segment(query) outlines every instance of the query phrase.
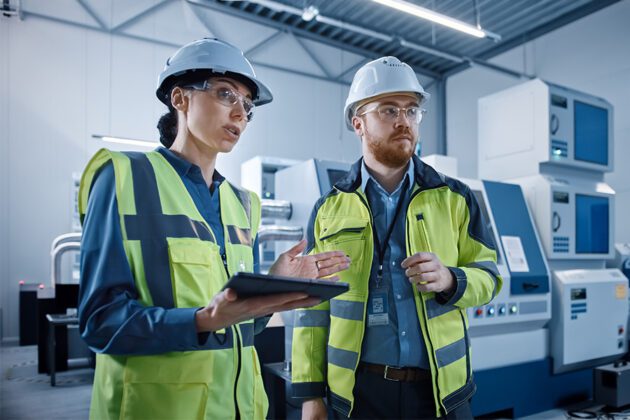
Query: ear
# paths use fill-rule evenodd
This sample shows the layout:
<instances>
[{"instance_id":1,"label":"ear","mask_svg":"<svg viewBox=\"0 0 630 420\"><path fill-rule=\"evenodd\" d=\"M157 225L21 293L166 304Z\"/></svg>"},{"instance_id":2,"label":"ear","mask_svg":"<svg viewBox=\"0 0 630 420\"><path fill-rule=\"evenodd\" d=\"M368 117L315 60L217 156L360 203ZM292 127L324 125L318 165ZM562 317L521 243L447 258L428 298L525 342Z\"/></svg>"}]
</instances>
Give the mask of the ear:
<instances>
[{"instance_id":1,"label":"ear","mask_svg":"<svg viewBox=\"0 0 630 420\"><path fill-rule=\"evenodd\" d=\"M364 133L364 131L363 126L364 122L360 117L354 116L352 119L352 125L356 135L360 137L362 137Z\"/></svg>"},{"instance_id":2,"label":"ear","mask_svg":"<svg viewBox=\"0 0 630 420\"><path fill-rule=\"evenodd\" d=\"M173 107L177 110L182 112L186 112L188 107L189 99L182 88L178 87L174 87L171 92L171 103Z\"/></svg>"}]
</instances>

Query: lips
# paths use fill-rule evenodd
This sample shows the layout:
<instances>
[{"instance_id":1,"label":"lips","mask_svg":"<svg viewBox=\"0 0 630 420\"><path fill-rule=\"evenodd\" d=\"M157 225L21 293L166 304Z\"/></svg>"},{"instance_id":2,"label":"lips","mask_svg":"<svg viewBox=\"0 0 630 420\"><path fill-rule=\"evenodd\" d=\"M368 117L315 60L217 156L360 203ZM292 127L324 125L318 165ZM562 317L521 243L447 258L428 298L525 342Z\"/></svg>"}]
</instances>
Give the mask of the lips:
<instances>
[{"instance_id":1,"label":"lips","mask_svg":"<svg viewBox=\"0 0 630 420\"><path fill-rule=\"evenodd\" d=\"M235 125L230 124L223 126L223 128L232 135L237 138L239 136L241 132L240 128Z\"/></svg>"}]
</instances>

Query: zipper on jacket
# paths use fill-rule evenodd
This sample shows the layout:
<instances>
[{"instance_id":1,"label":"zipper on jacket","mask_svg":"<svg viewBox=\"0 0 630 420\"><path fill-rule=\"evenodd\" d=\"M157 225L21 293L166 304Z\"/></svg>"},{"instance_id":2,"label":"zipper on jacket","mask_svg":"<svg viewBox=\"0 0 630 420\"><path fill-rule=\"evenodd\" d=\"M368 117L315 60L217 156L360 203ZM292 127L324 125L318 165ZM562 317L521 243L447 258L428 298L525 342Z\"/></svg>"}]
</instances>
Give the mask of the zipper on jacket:
<instances>
[{"instance_id":1,"label":"zipper on jacket","mask_svg":"<svg viewBox=\"0 0 630 420\"><path fill-rule=\"evenodd\" d=\"M467 367L466 383L468 383L470 379L470 374L471 370L470 366L469 343L469 339L465 321L463 313L460 310L460 316L462 321L463 327L463 331L466 347L466 369Z\"/></svg>"},{"instance_id":2,"label":"zipper on jacket","mask_svg":"<svg viewBox=\"0 0 630 420\"><path fill-rule=\"evenodd\" d=\"M235 344L237 362L236 367L236 373L234 385L234 392L233 392L235 412L235 418L240 420L240 413L238 405L237 395L237 391L238 381L240 376L241 364L241 340L237 325L233 325L229 328L231 328L234 338L234 346ZM228 269L228 265L227 258L225 251L221 254L222 262L228 279L230 278L230 274Z\"/></svg>"},{"instance_id":3,"label":"zipper on jacket","mask_svg":"<svg viewBox=\"0 0 630 420\"><path fill-rule=\"evenodd\" d=\"M422 307L422 311L425 321L426 337L429 342L431 347L431 352L427 351L433 361L435 368L435 387L440 405L444 412L446 412L441 399L438 379L439 375L439 369L434 350L434 346L429 333L428 322L428 316L426 310L426 306L422 294L418 289L419 298ZM406 230L407 234L406 243L407 241L408 254L411 250L410 233L410 227L405 215ZM422 190L419 189L413 192L409 200L409 204L407 207L407 212L413 200ZM421 226L423 236L428 247L428 238L424 226Z\"/></svg>"}]
</instances>

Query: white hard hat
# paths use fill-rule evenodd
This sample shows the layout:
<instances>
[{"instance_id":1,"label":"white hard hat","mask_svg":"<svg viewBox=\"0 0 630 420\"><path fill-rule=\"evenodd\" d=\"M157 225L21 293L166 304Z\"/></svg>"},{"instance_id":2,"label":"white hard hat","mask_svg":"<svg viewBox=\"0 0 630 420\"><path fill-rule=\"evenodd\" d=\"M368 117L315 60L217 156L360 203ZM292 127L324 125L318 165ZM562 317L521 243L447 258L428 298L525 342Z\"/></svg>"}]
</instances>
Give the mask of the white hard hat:
<instances>
[{"instance_id":1,"label":"white hard hat","mask_svg":"<svg viewBox=\"0 0 630 420\"><path fill-rule=\"evenodd\" d=\"M170 101L170 91L177 80L198 71L209 71L214 74L220 74L235 77L248 83L253 89L253 103L258 106L271 102L273 98L272 94L268 87L258 80L251 64L240 49L233 45L215 38L203 38L183 46L168 59L163 70L158 79L156 94L159 99L167 105Z\"/></svg>"},{"instance_id":2,"label":"white hard hat","mask_svg":"<svg viewBox=\"0 0 630 420\"><path fill-rule=\"evenodd\" d=\"M386 56L370 62L361 67L354 76L344 108L344 118L348 129L352 130L352 118L354 115L355 107L358 103L363 102L367 99L376 97L391 93L405 93L410 92L416 94L422 103L426 102L430 97L420 84L415 73L409 65L392 56Z\"/></svg>"}]
</instances>

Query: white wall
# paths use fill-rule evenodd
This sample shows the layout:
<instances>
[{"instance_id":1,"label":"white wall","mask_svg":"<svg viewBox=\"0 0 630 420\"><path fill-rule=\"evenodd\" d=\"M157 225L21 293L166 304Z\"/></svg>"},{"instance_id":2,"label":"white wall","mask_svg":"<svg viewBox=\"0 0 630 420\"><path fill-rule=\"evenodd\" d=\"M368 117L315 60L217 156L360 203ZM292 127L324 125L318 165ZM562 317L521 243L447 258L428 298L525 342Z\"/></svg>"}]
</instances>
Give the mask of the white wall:
<instances>
[{"instance_id":1,"label":"white wall","mask_svg":"<svg viewBox=\"0 0 630 420\"><path fill-rule=\"evenodd\" d=\"M602 97L611 102L614 108L614 133L615 171L606 175L606 180L617 193L615 215L615 242L630 242L630 225L626 216L630 210L630 166L627 161L630 156L630 95L630 21L630 0L624 0L493 59L491 62L547 80L554 83ZM459 176L475 178L477 174L477 99L522 82L512 77L483 68L477 67L451 77L447 85L447 133L448 154L459 159Z\"/></svg>"},{"instance_id":2,"label":"white wall","mask_svg":"<svg viewBox=\"0 0 630 420\"><path fill-rule=\"evenodd\" d=\"M156 122L166 109L154 96L155 82L167 58L175 48L42 19L27 14L25 21L0 17L0 200L0 306L3 312L4 338L18 336L18 282L47 283L50 275L49 256L51 240L71 229L73 172L80 172L95 151L104 146L117 150L130 149L92 139L94 133L141 139L157 139ZM240 183L240 163L257 155L299 159L314 158L353 161L360 155L360 142L345 128L341 116L348 87L344 85L257 66L258 74L274 91L274 102L257 110L255 118L232 153L220 156L217 167L230 180ZM247 50L271 34L273 30L211 11L193 9L182 2L170 2L155 13L124 29L124 33L180 44L205 36L216 35ZM324 75L290 35L283 34L279 40L255 51L250 58L255 61ZM24 0L24 10L90 25L95 23L76 1L66 1L61 8L51 2ZM305 42L329 73L336 75L363 58L309 41ZM108 27L123 22L152 0L140 2L89 2ZM434 110L428 116L422 132L428 153L436 150L435 130L437 116ZM198 15L206 16L208 28L200 22ZM430 111L435 107L436 101L428 106Z\"/></svg>"}]
</instances>

